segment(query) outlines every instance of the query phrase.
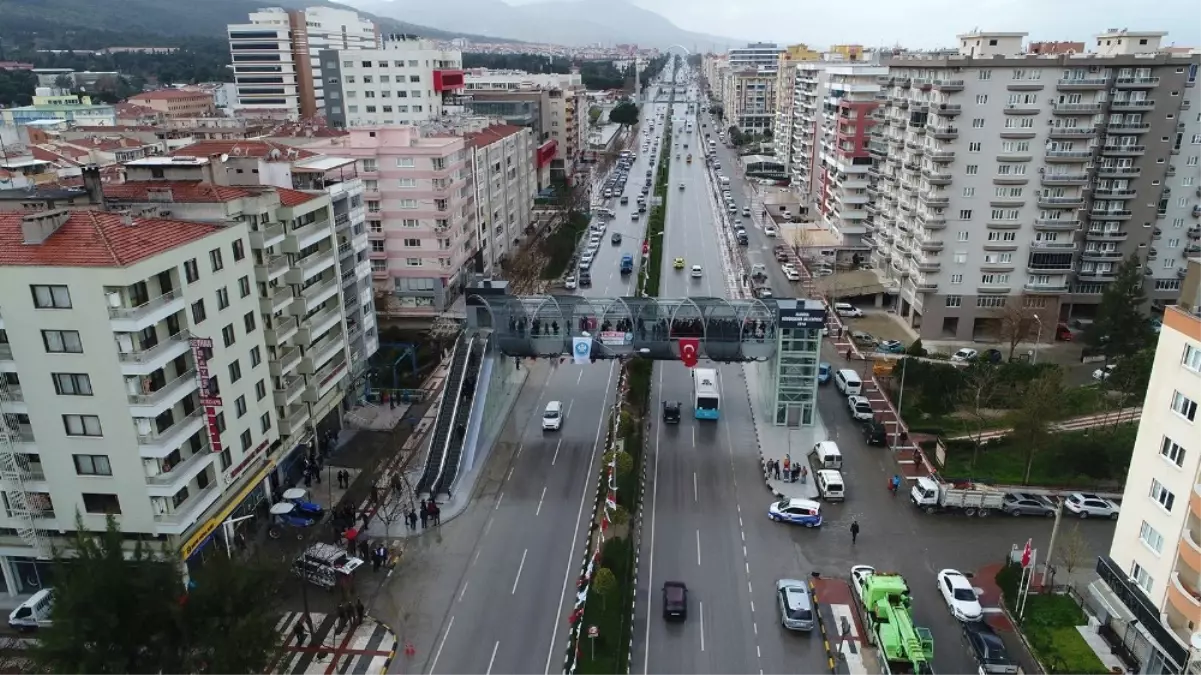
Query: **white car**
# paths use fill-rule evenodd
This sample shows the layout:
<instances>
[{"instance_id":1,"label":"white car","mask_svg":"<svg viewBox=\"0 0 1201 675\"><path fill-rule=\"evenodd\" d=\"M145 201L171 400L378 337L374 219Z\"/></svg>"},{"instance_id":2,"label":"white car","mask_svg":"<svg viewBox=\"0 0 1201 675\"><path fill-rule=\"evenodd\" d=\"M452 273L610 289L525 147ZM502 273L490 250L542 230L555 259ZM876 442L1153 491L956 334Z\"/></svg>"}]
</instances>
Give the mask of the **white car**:
<instances>
[{"instance_id":1,"label":"white car","mask_svg":"<svg viewBox=\"0 0 1201 675\"><path fill-rule=\"evenodd\" d=\"M577 281L575 275L570 275L564 279L564 287L569 290L577 289Z\"/></svg>"},{"instance_id":2,"label":"white car","mask_svg":"<svg viewBox=\"0 0 1201 675\"><path fill-rule=\"evenodd\" d=\"M777 237L778 231L776 227L772 225L766 225L764 228L764 234L769 237Z\"/></svg>"},{"instance_id":3,"label":"white car","mask_svg":"<svg viewBox=\"0 0 1201 675\"><path fill-rule=\"evenodd\" d=\"M981 621L983 614L983 610L978 597L969 579L959 571L952 569L944 569L937 573L937 584L951 614L959 621L968 622Z\"/></svg>"},{"instance_id":4,"label":"white car","mask_svg":"<svg viewBox=\"0 0 1201 675\"><path fill-rule=\"evenodd\" d=\"M1112 520L1117 520L1121 508L1112 501L1093 494L1083 493L1073 493L1064 500L1064 507L1068 510L1082 519L1093 517L1108 518Z\"/></svg>"},{"instance_id":5,"label":"white car","mask_svg":"<svg viewBox=\"0 0 1201 675\"><path fill-rule=\"evenodd\" d=\"M793 268L785 268L783 272L787 280L791 282L799 282L801 279L801 275Z\"/></svg>"},{"instance_id":6,"label":"white car","mask_svg":"<svg viewBox=\"0 0 1201 675\"><path fill-rule=\"evenodd\" d=\"M542 418L542 429L545 431L557 431L561 429L563 420L564 412L562 401L549 401L545 409Z\"/></svg>"},{"instance_id":7,"label":"white car","mask_svg":"<svg viewBox=\"0 0 1201 675\"><path fill-rule=\"evenodd\" d=\"M1092 379L1099 382L1108 380L1116 368L1116 364L1110 364L1101 368L1094 370L1092 374Z\"/></svg>"},{"instance_id":8,"label":"white car","mask_svg":"<svg viewBox=\"0 0 1201 675\"><path fill-rule=\"evenodd\" d=\"M593 261L593 256L590 254L586 254L580 258L580 264L581 268L587 269L592 265Z\"/></svg>"},{"instance_id":9,"label":"white car","mask_svg":"<svg viewBox=\"0 0 1201 675\"><path fill-rule=\"evenodd\" d=\"M690 274L692 278L700 278L703 276L702 267L699 265L692 265Z\"/></svg>"},{"instance_id":10,"label":"white car","mask_svg":"<svg viewBox=\"0 0 1201 675\"><path fill-rule=\"evenodd\" d=\"M862 317L863 313L862 310L848 303L837 302L834 306L835 313L839 316L846 317Z\"/></svg>"},{"instance_id":11,"label":"white car","mask_svg":"<svg viewBox=\"0 0 1201 675\"><path fill-rule=\"evenodd\" d=\"M865 397L861 396L852 395L847 397L847 404L853 418L852 419L866 421L874 419L874 413L872 409L870 401Z\"/></svg>"},{"instance_id":12,"label":"white car","mask_svg":"<svg viewBox=\"0 0 1201 675\"><path fill-rule=\"evenodd\" d=\"M974 360L978 354L977 350L969 348L961 348L952 355L950 360L954 362L966 362Z\"/></svg>"}]
</instances>

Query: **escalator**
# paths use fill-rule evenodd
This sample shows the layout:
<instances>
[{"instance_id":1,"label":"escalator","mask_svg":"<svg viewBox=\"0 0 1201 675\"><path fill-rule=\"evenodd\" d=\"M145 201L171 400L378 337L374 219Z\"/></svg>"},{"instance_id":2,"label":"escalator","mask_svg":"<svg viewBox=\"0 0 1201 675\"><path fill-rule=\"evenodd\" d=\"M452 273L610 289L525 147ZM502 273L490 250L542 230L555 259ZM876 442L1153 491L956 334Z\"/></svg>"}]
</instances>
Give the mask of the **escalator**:
<instances>
[{"instance_id":1,"label":"escalator","mask_svg":"<svg viewBox=\"0 0 1201 675\"><path fill-rule=\"evenodd\" d=\"M442 475L445 461L445 452L453 431L455 414L461 394L468 357L472 351L472 345L476 337L465 332L460 334L454 346L451 362L444 384L429 450L424 471L416 487L418 495L428 493Z\"/></svg>"},{"instance_id":2,"label":"escalator","mask_svg":"<svg viewBox=\"0 0 1201 675\"><path fill-rule=\"evenodd\" d=\"M460 471L468 424L473 406L476 400L476 389L478 384L487 341L482 338L473 343L467 359L458 405L454 417L454 429L447 447L446 459L442 473L434 485L433 495L448 494Z\"/></svg>"}]
</instances>

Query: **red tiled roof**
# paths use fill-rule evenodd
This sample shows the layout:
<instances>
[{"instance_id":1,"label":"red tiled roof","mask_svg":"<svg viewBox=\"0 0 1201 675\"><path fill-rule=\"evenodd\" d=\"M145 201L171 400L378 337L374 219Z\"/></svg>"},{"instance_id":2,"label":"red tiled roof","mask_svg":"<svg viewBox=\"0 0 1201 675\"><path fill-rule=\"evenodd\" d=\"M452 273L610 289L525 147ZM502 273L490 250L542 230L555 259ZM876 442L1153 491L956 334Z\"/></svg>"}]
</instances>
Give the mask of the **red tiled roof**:
<instances>
[{"instance_id":1,"label":"red tiled roof","mask_svg":"<svg viewBox=\"0 0 1201 675\"><path fill-rule=\"evenodd\" d=\"M173 202L186 203L222 203L254 196L261 192L241 187L221 186L195 181L136 181L119 184L105 185L103 189L105 197L120 202L152 202L151 193L156 193L156 199L163 191L170 190Z\"/></svg>"},{"instance_id":2,"label":"red tiled roof","mask_svg":"<svg viewBox=\"0 0 1201 675\"><path fill-rule=\"evenodd\" d=\"M137 115L156 116L160 115L159 111L149 107L135 103L125 102L116 103L115 109L118 115Z\"/></svg>"},{"instance_id":3,"label":"red tiled roof","mask_svg":"<svg viewBox=\"0 0 1201 675\"><path fill-rule=\"evenodd\" d=\"M286 207L293 207L307 202L316 198L318 196L304 192L285 188L275 188L278 194L282 205Z\"/></svg>"},{"instance_id":4,"label":"red tiled roof","mask_svg":"<svg viewBox=\"0 0 1201 675\"><path fill-rule=\"evenodd\" d=\"M0 213L0 266L125 267L220 231L222 227L200 223L162 219L134 219L132 225L123 224L122 215L95 211L79 211L71 213L67 221L39 245L25 245L22 228L22 212Z\"/></svg>"},{"instance_id":5,"label":"red tiled roof","mask_svg":"<svg viewBox=\"0 0 1201 675\"><path fill-rule=\"evenodd\" d=\"M65 167L80 166L80 162L62 154L56 150L49 150L39 146L31 146L30 153L33 158L42 161L50 162L61 165Z\"/></svg>"},{"instance_id":6,"label":"red tiled roof","mask_svg":"<svg viewBox=\"0 0 1201 675\"><path fill-rule=\"evenodd\" d=\"M66 142L66 144L81 148L109 151L131 148L140 148L148 145L140 140L122 136L93 136L91 137Z\"/></svg>"},{"instance_id":7,"label":"red tiled roof","mask_svg":"<svg viewBox=\"0 0 1201 675\"><path fill-rule=\"evenodd\" d=\"M466 143L470 147L483 147L523 131L525 127L507 124L495 124L476 132L465 134Z\"/></svg>"},{"instance_id":8,"label":"red tiled roof","mask_svg":"<svg viewBox=\"0 0 1201 675\"><path fill-rule=\"evenodd\" d=\"M240 139L238 140L204 140L178 149L170 153L173 156L210 157L216 155L227 154L233 157L241 156L246 157L269 158L273 150L279 150L281 160L294 159L303 159L321 156L319 154L302 148L294 148L284 144L269 141ZM295 155L289 156L289 151L294 151Z\"/></svg>"}]
</instances>

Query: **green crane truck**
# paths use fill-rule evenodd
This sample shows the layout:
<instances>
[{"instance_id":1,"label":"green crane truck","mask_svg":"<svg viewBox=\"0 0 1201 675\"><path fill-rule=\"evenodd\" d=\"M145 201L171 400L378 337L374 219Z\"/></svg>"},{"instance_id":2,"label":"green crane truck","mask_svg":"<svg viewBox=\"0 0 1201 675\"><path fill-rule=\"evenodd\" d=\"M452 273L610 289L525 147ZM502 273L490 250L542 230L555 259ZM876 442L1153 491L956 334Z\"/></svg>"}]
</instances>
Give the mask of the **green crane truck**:
<instances>
[{"instance_id":1,"label":"green crane truck","mask_svg":"<svg viewBox=\"0 0 1201 675\"><path fill-rule=\"evenodd\" d=\"M911 595L904 578L898 573L878 572L868 565L856 565L851 568L851 584L858 603L858 610L866 627L869 642L877 647L882 671L887 675L932 675L933 638L928 628L914 626L911 614Z\"/></svg>"}]
</instances>

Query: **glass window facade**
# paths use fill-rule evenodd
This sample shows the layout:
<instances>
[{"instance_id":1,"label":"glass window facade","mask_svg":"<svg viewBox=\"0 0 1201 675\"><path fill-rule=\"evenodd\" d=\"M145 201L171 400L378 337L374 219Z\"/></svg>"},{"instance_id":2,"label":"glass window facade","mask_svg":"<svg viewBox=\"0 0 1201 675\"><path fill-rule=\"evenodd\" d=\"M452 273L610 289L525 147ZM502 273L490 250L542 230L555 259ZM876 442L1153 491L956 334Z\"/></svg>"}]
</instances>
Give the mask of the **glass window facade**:
<instances>
[{"instance_id":1,"label":"glass window facade","mask_svg":"<svg viewBox=\"0 0 1201 675\"><path fill-rule=\"evenodd\" d=\"M770 379L774 389L774 423L778 426L813 426L816 422L817 369L820 358L821 336L819 328L782 328L778 333L778 339L774 370Z\"/></svg>"}]
</instances>

